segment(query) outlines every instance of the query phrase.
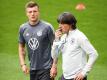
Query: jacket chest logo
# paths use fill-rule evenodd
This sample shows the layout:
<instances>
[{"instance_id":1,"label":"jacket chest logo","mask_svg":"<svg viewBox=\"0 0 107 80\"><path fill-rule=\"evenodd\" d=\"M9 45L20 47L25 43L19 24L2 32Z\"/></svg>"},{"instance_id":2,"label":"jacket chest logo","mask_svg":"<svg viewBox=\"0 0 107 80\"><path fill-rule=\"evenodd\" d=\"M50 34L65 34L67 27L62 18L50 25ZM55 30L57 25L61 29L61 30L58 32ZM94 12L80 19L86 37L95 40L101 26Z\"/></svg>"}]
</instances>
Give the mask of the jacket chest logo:
<instances>
[{"instance_id":1,"label":"jacket chest logo","mask_svg":"<svg viewBox=\"0 0 107 80\"><path fill-rule=\"evenodd\" d=\"M73 38L70 39L70 44L74 44L75 43L75 39Z\"/></svg>"}]
</instances>

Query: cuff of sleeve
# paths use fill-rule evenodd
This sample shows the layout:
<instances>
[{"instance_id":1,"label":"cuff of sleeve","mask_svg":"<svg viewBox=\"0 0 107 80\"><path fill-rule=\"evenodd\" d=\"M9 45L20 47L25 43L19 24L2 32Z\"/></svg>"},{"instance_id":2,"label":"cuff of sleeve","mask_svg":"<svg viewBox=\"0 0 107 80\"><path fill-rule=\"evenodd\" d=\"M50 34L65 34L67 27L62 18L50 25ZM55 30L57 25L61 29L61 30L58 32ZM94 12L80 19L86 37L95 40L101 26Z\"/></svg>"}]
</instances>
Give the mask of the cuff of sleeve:
<instances>
[{"instance_id":1,"label":"cuff of sleeve","mask_svg":"<svg viewBox=\"0 0 107 80\"><path fill-rule=\"evenodd\" d=\"M55 38L54 42L55 41L56 42L60 41L60 38Z\"/></svg>"}]
</instances>

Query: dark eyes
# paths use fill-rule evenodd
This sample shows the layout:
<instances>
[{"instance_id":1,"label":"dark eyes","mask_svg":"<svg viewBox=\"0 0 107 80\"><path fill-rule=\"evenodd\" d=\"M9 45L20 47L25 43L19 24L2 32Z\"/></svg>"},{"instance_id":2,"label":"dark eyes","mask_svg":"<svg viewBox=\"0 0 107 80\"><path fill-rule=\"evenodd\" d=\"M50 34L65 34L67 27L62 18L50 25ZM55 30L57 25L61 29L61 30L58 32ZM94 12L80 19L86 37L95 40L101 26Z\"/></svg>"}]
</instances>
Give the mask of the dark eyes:
<instances>
[{"instance_id":1,"label":"dark eyes","mask_svg":"<svg viewBox=\"0 0 107 80\"><path fill-rule=\"evenodd\" d=\"M29 11L29 13L35 12L34 13L39 12L37 11Z\"/></svg>"}]
</instances>

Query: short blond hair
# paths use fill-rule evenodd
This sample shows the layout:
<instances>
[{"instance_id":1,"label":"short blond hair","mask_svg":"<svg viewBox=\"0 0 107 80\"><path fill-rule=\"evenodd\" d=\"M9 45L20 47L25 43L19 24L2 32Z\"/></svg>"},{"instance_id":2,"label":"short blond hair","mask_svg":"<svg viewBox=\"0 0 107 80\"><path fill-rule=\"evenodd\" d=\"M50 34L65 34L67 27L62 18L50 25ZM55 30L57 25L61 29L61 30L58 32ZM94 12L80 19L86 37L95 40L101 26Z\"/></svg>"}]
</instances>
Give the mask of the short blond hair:
<instances>
[{"instance_id":1,"label":"short blond hair","mask_svg":"<svg viewBox=\"0 0 107 80\"><path fill-rule=\"evenodd\" d=\"M39 9L39 6L36 2L32 1L28 1L30 2L26 3L25 8L29 8L37 6Z\"/></svg>"}]
</instances>

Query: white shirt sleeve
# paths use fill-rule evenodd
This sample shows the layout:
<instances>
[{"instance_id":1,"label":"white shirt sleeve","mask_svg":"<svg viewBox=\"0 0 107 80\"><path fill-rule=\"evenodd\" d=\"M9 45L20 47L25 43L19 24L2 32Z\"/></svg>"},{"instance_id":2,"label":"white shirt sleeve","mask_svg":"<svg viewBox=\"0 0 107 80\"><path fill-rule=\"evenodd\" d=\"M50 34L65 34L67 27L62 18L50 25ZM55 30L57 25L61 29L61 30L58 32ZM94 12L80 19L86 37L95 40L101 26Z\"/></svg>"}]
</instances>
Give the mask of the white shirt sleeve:
<instances>
[{"instance_id":1,"label":"white shirt sleeve","mask_svg":"<svg viewBox=\"0 0 107 80\"><path fill-rule=\"evenodd\" d=\"M98 56L98 54L94 47L92 45L86 37L87 36L84 36L82 37L78 40L80 44L80 47L84 50L87 55L88 53L89 59L88 57L88 61L84 68L83 67L82 73L85 77L91 69Z\"/></svg>"},{"instance_id":2,"label":"white shirt sleeve","mask_svg":"<svg viewBox=\"0 0 107 80\"><path fill-rule=\"evenodd\" d=\"M54 59L58 58L59 48L58 50L59 42L60 41L56 42L54 40L53 45L51 51L51 55L53 59Z\"/></svg>"},{"instance_id":3,"label":"white shirt sleeve","mask_svg":"<svg viewBox=\"0 0 107 80\"><path fill-rule=\"evenodd\" d=\"M62 47L63 43L64 42L60 40L58 41L59 40L55 41L54 40L52 48L51 53L53 59L57 59L60 51Z\"/></svg>"}]
</instances>

